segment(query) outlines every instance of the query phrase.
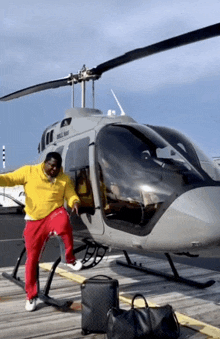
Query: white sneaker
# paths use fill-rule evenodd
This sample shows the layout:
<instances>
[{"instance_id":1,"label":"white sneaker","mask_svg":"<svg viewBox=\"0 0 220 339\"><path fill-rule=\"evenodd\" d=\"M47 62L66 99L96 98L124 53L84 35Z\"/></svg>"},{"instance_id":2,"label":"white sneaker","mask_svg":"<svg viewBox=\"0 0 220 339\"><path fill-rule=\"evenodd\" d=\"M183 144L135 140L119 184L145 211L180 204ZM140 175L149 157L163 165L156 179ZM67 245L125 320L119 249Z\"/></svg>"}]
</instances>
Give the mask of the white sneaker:
<instances>
[{"instance_id":1,"label":"white sneaker","mask_svg":"<svg viewBox=\"0 0 220 339\"><path fill-rule=\"evenodd\" d=\"M32 312L33 311L36 309L36 298L30 300L26 300L26 302L25 307L26 311Z\"/></svg>"},{"instance_id":2,"label":"white sneaker","mask_svg":"<svg viewBox=\"0 0 220 339\"><path fill-rule=\"evenodd\" d=\"M82 266L83 266L81 261L79 260L77 260L73 263L68 263L70 264L66 263L65 265L75 271L77 271L81 270Z\"/></svg>"}]
</instances>

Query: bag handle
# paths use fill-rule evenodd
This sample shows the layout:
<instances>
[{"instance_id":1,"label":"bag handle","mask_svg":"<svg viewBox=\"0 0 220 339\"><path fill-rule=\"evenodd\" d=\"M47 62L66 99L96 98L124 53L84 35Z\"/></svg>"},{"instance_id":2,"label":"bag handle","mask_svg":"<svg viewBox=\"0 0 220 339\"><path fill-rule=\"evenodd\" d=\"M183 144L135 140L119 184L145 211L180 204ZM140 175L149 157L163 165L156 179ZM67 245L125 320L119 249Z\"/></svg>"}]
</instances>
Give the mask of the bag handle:
<instances>
[{"instance_id":1,"label":"bag handle","mask_svg":"<svg viewBox=\"0 0 220 339\"><path fill-rule=\"evenodd\" d=\"M178 321L177 317L174 311L173 312L173 316L176 324L177 330L177 339L180 335L180 325Z\"/></svg>"},{"instance_id":2,"label":"bag handle","mask_svg":"<svg viewBox=\"0 0 220 339\"><path fill-rule=\"evenodd\" d=\"M104 275L96 275L88 279L90 280L95 279L99 277L103 277L109 280L112 280L112 278L108 276Z\"/></svg>"},{"instance_id":3,"label":"bag handle","mask_svg":"<svg viewBox=\"0 0 220 339\"><path fill-rule=\"evenodd\" d=\"M136 293L132 299L131 308L134 309L134 301L137 297L141 297L144 301L145 303L145 307L148 308L149 308L148 304L145 298L142 294L138 293L137 294Z\"/></svg>"},{"instance_id":4,"label":"bag handle","mask_svg":"<svg viewBox=\"0 0 220 339\"><path fill-rule=\"evenodd\" d=\"M150 314L149 306L145 298L142 294L138 293L137 294L136 293L132 299L131 308L132 309L134 309L134 301L137 297L141 297L144 300L145 304L146 311L148 315L148 319L150 331L149 335L151 335L153 333L152 328L152 324Z\"/></svg>"}]
</instances>

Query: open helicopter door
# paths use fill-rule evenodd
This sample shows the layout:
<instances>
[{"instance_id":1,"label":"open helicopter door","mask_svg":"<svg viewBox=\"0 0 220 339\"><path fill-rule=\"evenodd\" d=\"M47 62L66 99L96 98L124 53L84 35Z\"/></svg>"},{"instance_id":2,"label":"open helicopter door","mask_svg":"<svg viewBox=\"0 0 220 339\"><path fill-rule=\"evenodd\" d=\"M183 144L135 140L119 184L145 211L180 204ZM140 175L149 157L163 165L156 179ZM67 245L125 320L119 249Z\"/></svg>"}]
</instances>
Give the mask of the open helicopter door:
<instances>
[{"instance_id":1,"label":"open helicopter door","mask_svg":"<svg viewBox=\"0 0 220 339\"><path fill-rule=\"evenodd\" d=\"M95 163L95 146L94 142L95 138L95 131L90 131L87 133L81 134L76 138L70 142L67 148L65 158L65 171L72 179L75 185L76 192L80 199L81 203L79 211L80 214L80 218L72 217L71 222L72 220L73 225L79 228L79 230L84 230L93 235L103 234L104 230L100 206L100 201L96 182Z\"/></svg>"}]
</instances>

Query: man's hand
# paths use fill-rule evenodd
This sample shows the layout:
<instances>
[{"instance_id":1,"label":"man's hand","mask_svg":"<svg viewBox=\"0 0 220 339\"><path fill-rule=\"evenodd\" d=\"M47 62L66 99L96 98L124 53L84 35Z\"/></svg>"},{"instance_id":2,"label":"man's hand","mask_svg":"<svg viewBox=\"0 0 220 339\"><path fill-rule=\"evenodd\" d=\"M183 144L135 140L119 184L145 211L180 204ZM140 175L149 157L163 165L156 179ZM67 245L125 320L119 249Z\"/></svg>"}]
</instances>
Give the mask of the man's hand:
<instances>
[{"instance_id":1,"label":"man's hand","mask_svg":"<svg viewBox=\"0 0 220 339\"><path fill-rule=\"evenodd\" d=\"M75 202L72 208L71 213L76 214L78 217L79 215L78 211L79 209L79 203L77 202Z\"/></svg>"}]
</instances>

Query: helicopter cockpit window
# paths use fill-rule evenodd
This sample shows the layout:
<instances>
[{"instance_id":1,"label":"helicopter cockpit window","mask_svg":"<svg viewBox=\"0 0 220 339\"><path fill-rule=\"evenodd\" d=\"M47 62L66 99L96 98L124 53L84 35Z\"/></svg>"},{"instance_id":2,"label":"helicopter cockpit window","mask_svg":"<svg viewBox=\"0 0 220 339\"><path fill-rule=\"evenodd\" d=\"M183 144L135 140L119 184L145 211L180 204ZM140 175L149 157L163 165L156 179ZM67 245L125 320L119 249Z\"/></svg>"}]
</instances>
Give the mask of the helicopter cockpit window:
<instances>
[{"instance_id":1,"label":"helicopter cockpit window","mask_svg":"<svg viewBox=\"0 0 220 339\"><path fill-rule=\"evenodd\" d=\"M216 181L220 181L220 172L213 162L198 147L181 133L180 132L170 128L157 126L149 126L152 128L162 136L166 140L176 149L191 163L195 166L196 169L202 173L204 171L211 179Z\"/></svg>"},{"instance_id":2,"label":"helicopter cockpit window","mask_svg":"<svg viewBox=\"0 0 220 339\"><path fill-rule=\"evenodd\" d=\"M163 206L168 206L179 195L194 185L201 184L203 178L200 174L187 159L183 157L180 153L151 129L145 126L134 124L128 126L120 125L107 125L98 133L97 142L98 174L100 185L100 196L104 214L107 224L112 227L121 229L136 234L145 234L165 210Z\"/></svg>"},{"instance_id":3,"label":"helicopter cockpit window","mask_svg":"<svg viewBox=\"0 0 220 339\"><path fill-rule=\"evenodd\" d=\"M83 139L75 141L69 144L66 156L65 165L65 170L70 176L73 181L75 186L76 192L80 199L80 213L94 214L95 211L94 206L94 202L92 190L90 177L89 162L89 148L90 138L83 138Z\"/></svg>"},{"instance_id":4,"label":"helicopter cockpit window","mask_svg":"<svg viewBox=\"0 0 220 339\"><path fill-rule=\"evenodd\" d=\"M220 181L220 171L216 165L203 151L199 149L199 147L192 143L193 145L200 162L200 164L203 170L215 181Z\"/></svg>"},{"instance_id":5,"label":"helicopter cockpit window","mask_svg":"<svg viewBox=\"0 0 220 339\"><path fill-rule=\"evenodd\" d=\"M63 120L62 121L60 126L61 128L66 126L70 125L72 118L70 117L71 118L67 118Z\"/></svg>"}]
</instances>

